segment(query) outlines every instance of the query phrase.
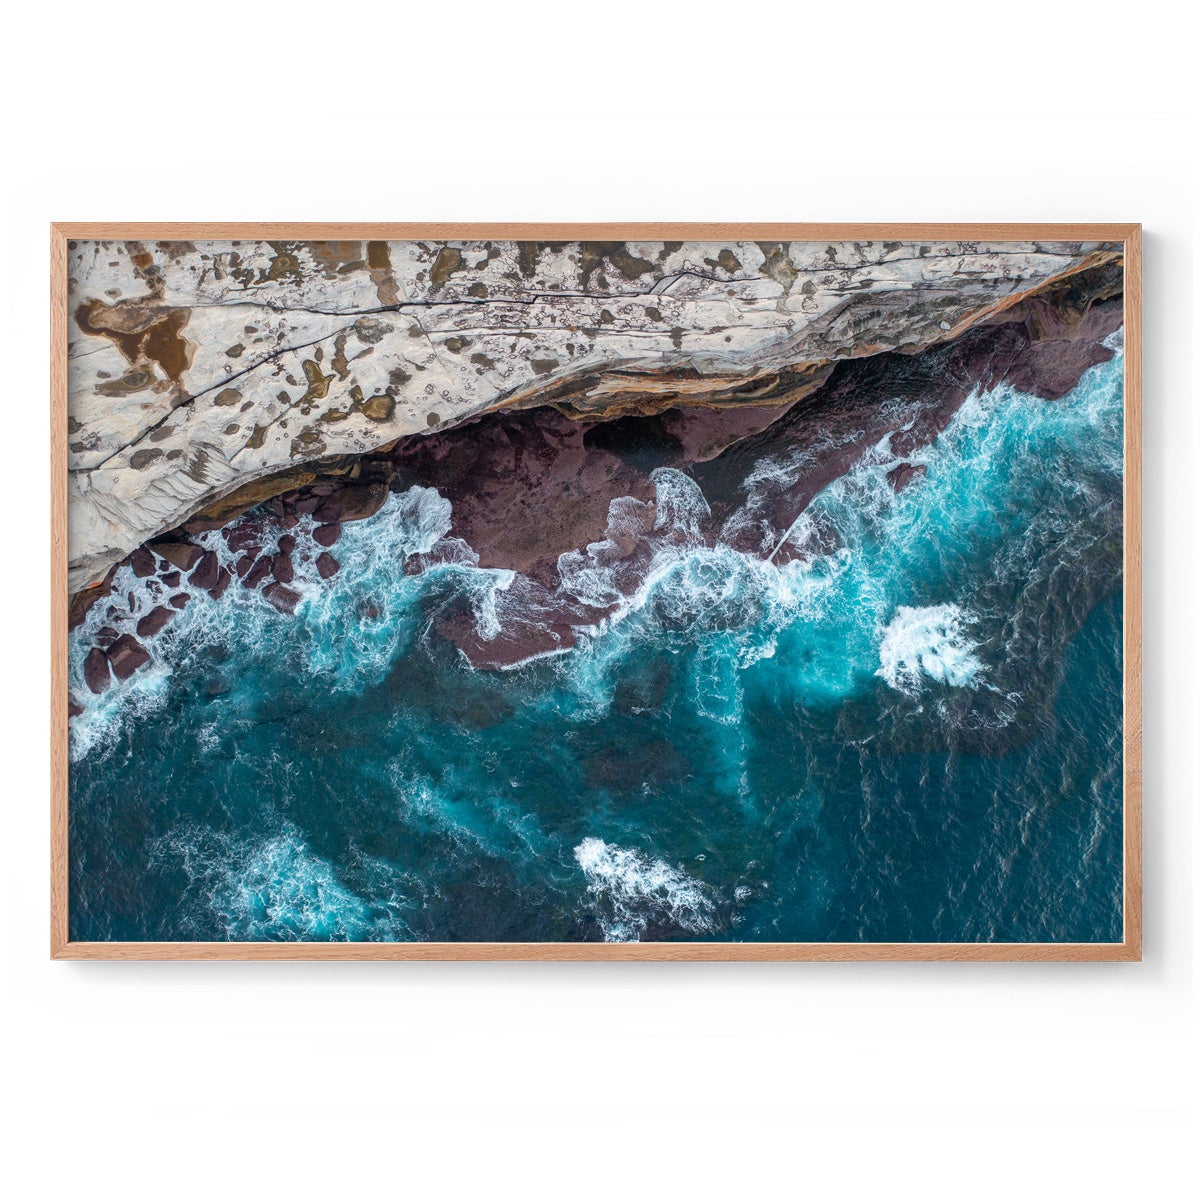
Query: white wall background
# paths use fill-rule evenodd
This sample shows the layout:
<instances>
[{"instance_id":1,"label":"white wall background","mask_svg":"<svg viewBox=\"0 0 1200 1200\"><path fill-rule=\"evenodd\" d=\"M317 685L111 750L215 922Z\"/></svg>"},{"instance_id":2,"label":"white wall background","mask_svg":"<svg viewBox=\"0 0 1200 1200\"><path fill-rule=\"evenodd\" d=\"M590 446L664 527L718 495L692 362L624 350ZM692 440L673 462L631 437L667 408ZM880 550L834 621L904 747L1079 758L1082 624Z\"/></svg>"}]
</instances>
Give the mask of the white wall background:
<instances>
[{"instance_id":1,"label":"white wall background","mask_svg":"<svg viewBox=\"0 0 1200 1200\"><path fill-rule=\"evenodd\" d=\"M436 1195L1176 1196L1194 1187L1198 1057L1195 999L1195 395L1192 366L1196 144L1194 44L1163 2L1082 7L1041 3L887 5L629 4L239 5L208 2L22 6L5 55L6 301L0 392L2 569L4 996L0 1177L16 1196L138 1197ZM1143 965L682 965L50 964L47 952L48 703L47 224L52 219L1140 220L1145 223L1146 953Z\"/></svg>"}]
</instances>

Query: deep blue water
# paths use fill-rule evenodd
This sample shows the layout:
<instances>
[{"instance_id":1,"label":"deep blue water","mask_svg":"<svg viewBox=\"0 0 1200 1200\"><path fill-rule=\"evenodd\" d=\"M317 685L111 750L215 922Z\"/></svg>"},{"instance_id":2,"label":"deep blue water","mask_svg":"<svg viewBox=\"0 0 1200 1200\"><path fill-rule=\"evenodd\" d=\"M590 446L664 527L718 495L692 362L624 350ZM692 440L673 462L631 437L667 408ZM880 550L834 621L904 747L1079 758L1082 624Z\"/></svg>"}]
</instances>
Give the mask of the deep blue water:
<instances>
[{"instance_id":1,"label":"deep blue water","mask_svg":"<svg viewBox=\"0 0 1200 1200\"><path fill-rule=\"evenodd\" d=\"M1121 936L1121 573L1122 357L1118 353L1057 404L1001 390L969 400L935 444L914 457L928 473L896 495L885 479L895 461L885 440L817 498L790 534L796 544L818 534L824 554L778 565L700 544L695 532L704 497L679 471L656 472L663 548L632 605L572 651L504 672L474 671L432 627L439 609L467 598L485 632L518 617L519 591L505 572L479 570L453 534L449 502L421 488L393 497L375 519L349 525L335 550L343 569L330 584L305 583L302 608L291 618L237 587L219 601L199 598L151 644L156 662L72 721L70 926L73 939L352 939L1119 940ZM576 595L603 603L613 594L604 570L583 552L562 564ZM799 468L782 445L757 466L764 487ZM450 562L407 575L405 559L436 546ZM74 635L74 672L94 633L90 621Z\"/></svg>"}]
</instances>

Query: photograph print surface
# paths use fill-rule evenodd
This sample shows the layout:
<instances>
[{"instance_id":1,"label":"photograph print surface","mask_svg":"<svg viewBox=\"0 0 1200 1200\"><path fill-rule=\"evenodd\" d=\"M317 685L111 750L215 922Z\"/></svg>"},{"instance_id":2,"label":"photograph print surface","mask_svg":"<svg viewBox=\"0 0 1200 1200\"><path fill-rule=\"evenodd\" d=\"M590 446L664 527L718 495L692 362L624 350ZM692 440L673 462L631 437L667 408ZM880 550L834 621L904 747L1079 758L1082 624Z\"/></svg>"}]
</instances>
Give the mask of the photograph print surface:
<instances>
[{"instance_id":1,"label":"photograph print surface","mask_svg":"<svg viewBox=\"0 0 1200 1200\"><path fill-rule=\"evenodd\" d=\"M1003 241L413 241L72 241L68 244L69 934L73 941L1028 943L1121 942L1123 925L1123 243Z\"/></svg>"}]
</instances>

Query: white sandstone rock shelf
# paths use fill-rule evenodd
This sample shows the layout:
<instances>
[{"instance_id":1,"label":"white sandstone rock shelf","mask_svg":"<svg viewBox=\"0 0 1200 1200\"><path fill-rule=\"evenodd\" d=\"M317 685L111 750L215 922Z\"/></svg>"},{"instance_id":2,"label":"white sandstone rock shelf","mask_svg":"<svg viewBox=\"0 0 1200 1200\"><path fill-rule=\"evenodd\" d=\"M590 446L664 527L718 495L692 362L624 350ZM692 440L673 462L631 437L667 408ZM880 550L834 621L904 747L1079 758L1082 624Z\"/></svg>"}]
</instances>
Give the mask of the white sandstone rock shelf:
<instances>
[{"instance_id":1,"label":"white sandstone rock shelf","mask_svg":"<svg viewBox=\"0 0 1200 1200\"><path fill-rule=\"evenodd\" d=\"M780 404L821 383L839 359L890 350L914 351L948 339L1056 279L1119 256L1119 247L1092 243L420 242L75 242L69 247L69 547L71 591L87 586L137 546L250 483L333 455L362 454L505 405L553 404L580 416L654 411L680 404Z\"/></svg>"}]
</instances>

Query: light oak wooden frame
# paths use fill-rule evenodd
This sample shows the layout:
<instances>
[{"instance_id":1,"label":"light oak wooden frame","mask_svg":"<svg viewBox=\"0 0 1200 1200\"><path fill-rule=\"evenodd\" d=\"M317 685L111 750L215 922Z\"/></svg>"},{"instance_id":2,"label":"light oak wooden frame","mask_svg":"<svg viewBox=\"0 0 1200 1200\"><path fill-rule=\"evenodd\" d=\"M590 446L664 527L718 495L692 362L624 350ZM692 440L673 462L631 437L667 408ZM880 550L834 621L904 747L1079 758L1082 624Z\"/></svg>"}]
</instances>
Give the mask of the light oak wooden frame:
<instances>
[{"instance_id":1,"label":"light oak wooden frame","mask_svg":"<svg viewBox=\"0 0 1200 1200\"><path fill-rule=\"evenodd\" d=\"M1142 934L1141 471L1141 224L836 224L696 223L464 224L162 222L158 223L57 223L51 226L51 371L52 535L51 621L51 957L55 959L553 960L826 961L872 960L981 961L1141 961ZM1120 943L866 943L658 942L618 943L72 942L68 937L67 461L67 244L69 239L174 240L288 239L293 240L643 240L754 241L923 240L1120 241L1124 247L1125 386L1124 391L1124 926Z\"/></svg>"}]
</instances>

